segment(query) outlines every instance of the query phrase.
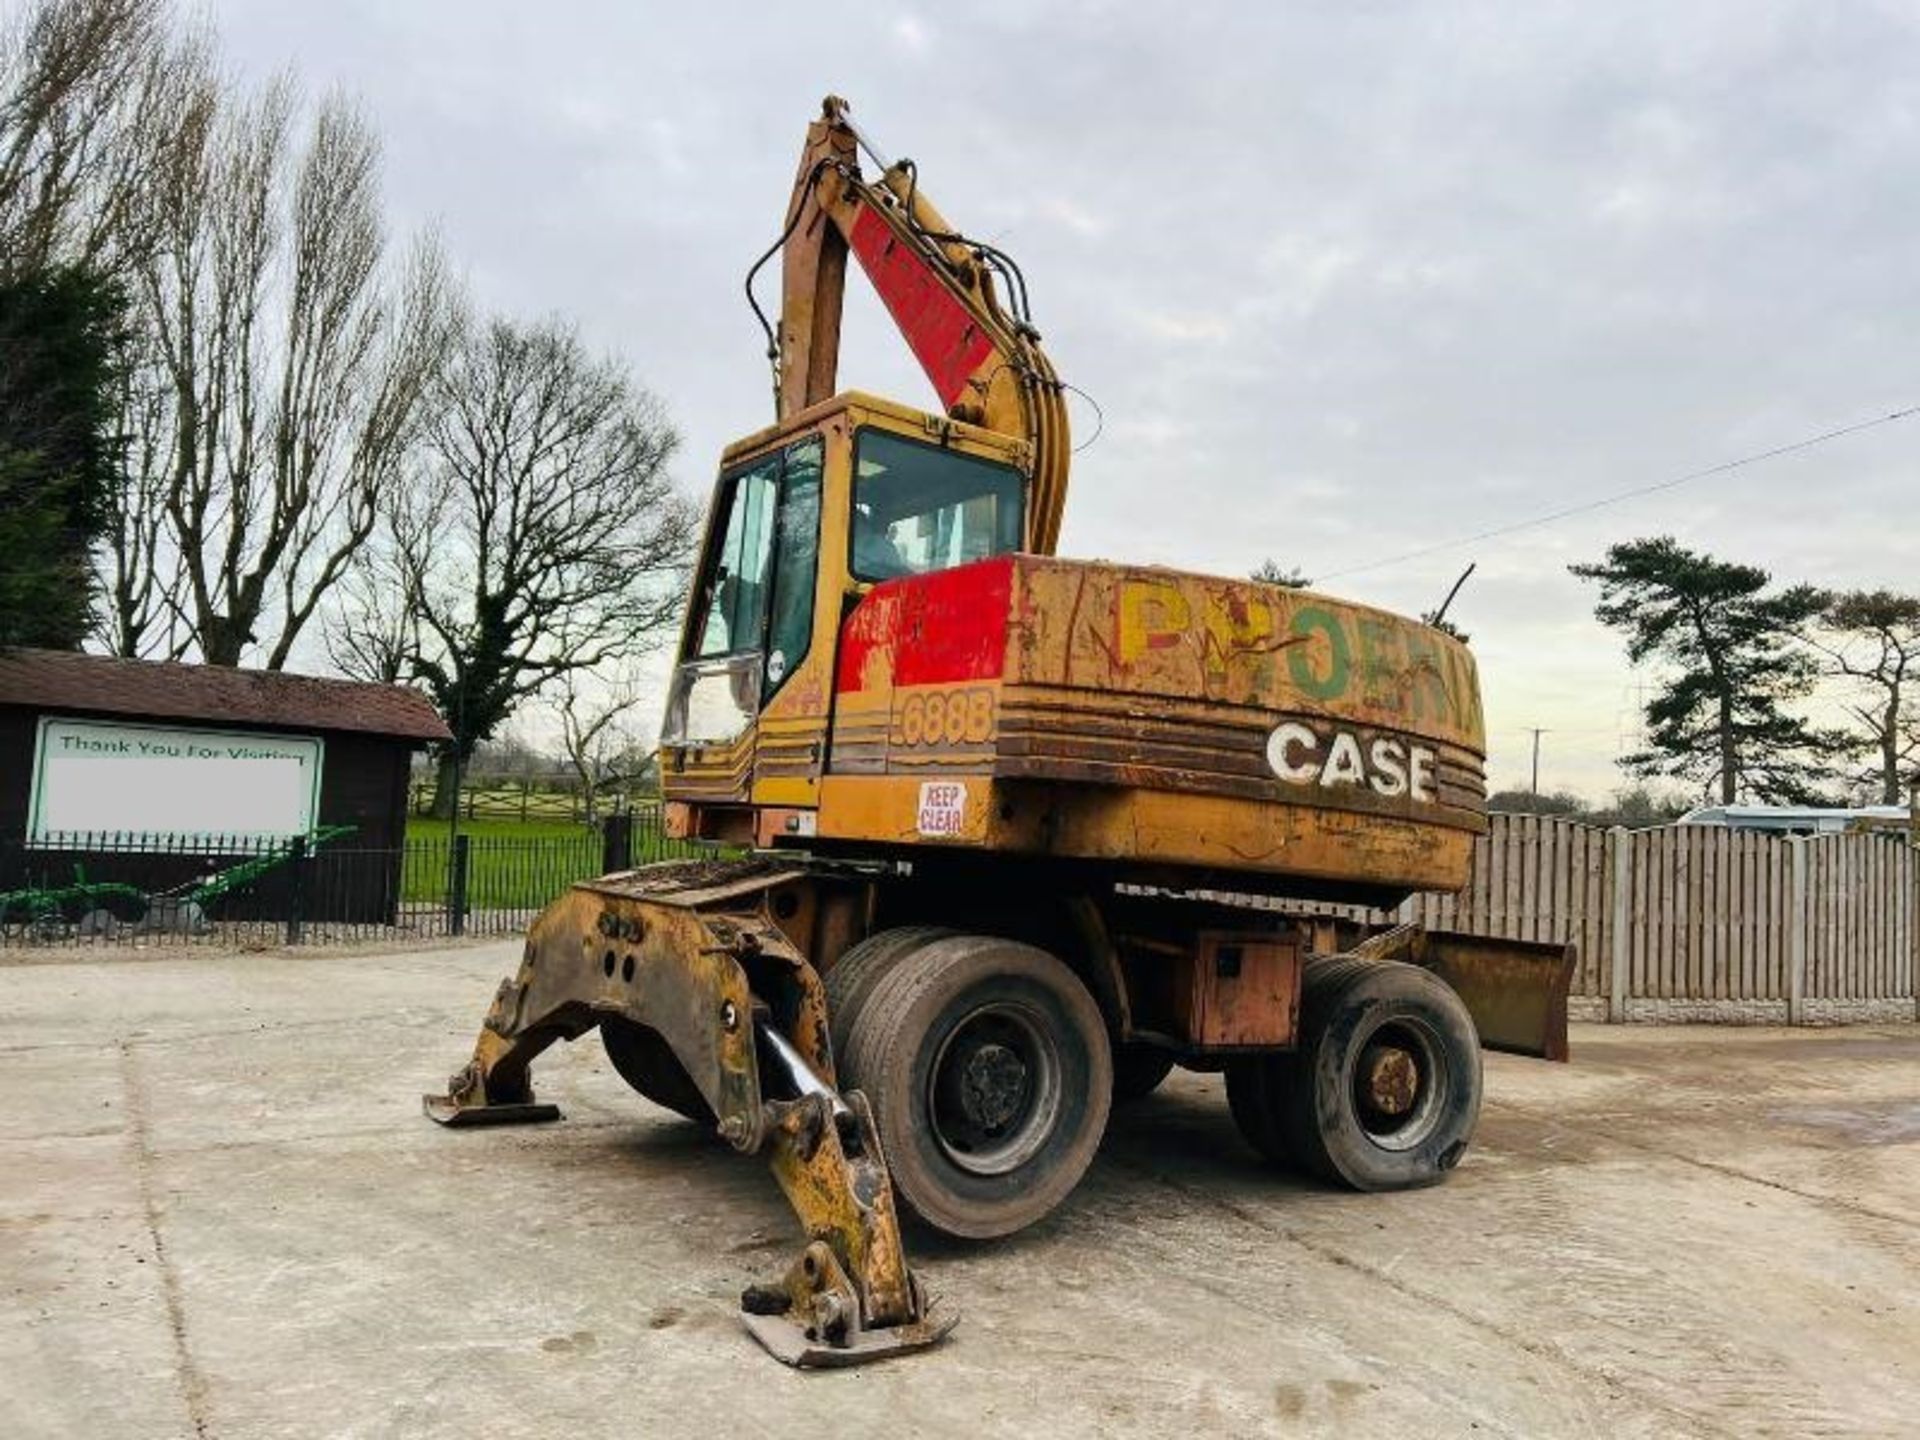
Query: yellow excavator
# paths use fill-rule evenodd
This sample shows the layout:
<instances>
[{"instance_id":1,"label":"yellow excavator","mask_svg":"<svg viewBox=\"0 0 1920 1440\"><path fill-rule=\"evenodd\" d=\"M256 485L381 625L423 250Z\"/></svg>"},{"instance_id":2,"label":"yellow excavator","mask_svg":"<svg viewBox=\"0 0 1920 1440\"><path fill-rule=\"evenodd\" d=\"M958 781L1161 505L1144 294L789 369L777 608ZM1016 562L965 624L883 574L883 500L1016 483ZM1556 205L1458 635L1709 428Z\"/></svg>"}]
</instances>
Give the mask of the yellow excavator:
<instances>
[{"instance_id":1,"label":"yellow excavator","mask_svg":"<svg viewBox=\"0 0 1920 1440\"><path fill-rule=\"evenodd\" d=\"M724 451L670 689L660 752L669 833L714 843L713 858L655 863L576 885L534 922L518 972L499 986L470 1061L425 1108L449 1126L557 1118L533 1093L529 1064L548 1046L598 1028L613 1066L639 1093L769 1161L807 1235L790 1270L741 1298L747 1328L785 1363L842 1366L935 1343L955 1322L906 1262L901 1219L976 1240L1014 1233L1065 1203L1099 1147L1113 1102L1147 1093L1176 1066L1224 1072L1233 1119L1262 1156L1362 1191L1436 1182L1461 1160L1478 1117L1482 1046L1564 1060L1570 950L1341 919L1463 884L1484 816L1482 701L1470 652L1442 629L1303 589L1055 556L1071 453L1063 391L1030 320L1022 274L1006 254L957 230L932 206L912 162L879 156L832 97L809 129L781 239L775 422ZM848 256L870 279L945 408L938 414L835 387Z\"/></svg>"}]
</instances>

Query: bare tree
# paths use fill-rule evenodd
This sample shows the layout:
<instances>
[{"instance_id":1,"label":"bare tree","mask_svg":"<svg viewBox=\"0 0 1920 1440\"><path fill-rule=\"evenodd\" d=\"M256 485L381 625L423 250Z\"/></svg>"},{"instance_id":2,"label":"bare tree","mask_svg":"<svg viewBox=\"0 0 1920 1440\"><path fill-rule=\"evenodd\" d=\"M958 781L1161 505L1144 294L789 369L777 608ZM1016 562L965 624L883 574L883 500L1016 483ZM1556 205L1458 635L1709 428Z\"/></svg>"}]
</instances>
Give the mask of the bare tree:
<instances>
[{"instance_id":1,"label":"bare tree","mask_svg":"<svg viewBox=\"0 0 1920 1440\"><path fill-rule=\"evenodd\" d=\"M0 31L0 264L22 271L68 263L114 275L149 252L157 237L156 187L215 102L212 51L204 33L176 28L169 0L42 0L22 8Z\"/></svg>"},{"instance_id":2,"label":"bare tree","mask_svg":"<svg viewBox=\"0 0 1920 1440\"><path fill-rule=\"evenodd\" d=\"M495 319L471 330L454 352L433 407L426 475L411 490L394 532L422 633L412 671L431 691L457 738L440 756L435 813L450 809L455 769L528 698L568 676L610 666L650 648L678 619L696 522L694 509L674 491L665 468L678 439L654 397L633 385L620 361L590 357L575 332L554 321L525 325Z\"/></svg>"},{"instance_id":3,"label":"bare tree","mask_svg":"<svg viewBox=\"0 0 1920 1440\"><path fill-rule=\"evenodd\" d=\"M111 279L116 304L128 304L122 489L107 502L93 557L94 637L120 654L187 654L230 665L249 655L278 670L377 526L382 494L399 480L427 385L444 349L449 309L437 246L424 241L401 261L390 256L378 198L378 140L353 105L335 95L308 111L284 76L248 97L220 78L211 30L178 24L173 0L31 0L0 26L0 277L71 266Z\"/></svg>"},{"instance_id":4,"label":"bare tree","mask_svg":"<svg viewBox=\"0 0 1920 1440\"><path fill-rule=\"evenodd\" d=\"M1920 730L1913 708L1913 687L1920 682L1920 598L1882 590L1848 592L1830 597L1809 640L1826 656L1830 673L1852 683L1854 695L1842 704L1858 728L1858 752L1872 757L1863 779L1885 804L1900 804L1906 787L1919 778Z\"/></svg>"},{"instance_id":5,"label":"bare tree","mask_svg":"<svg viewBox=\"0 0 1920 1440\"><path fill-rule=\"evenodd\" d=\"M402 548L376 537L355 556L336 593L336 600L321 617L325 648L334 667L345 676L375 683L398 684L409 676L412 658L420 648L419 624Z\"/></svg>"},{"instance_id":6,"label":"bare tree","mask_svg":"<svg viewBox=\"0 0 1920 1440\"><path fill-rule=\"evenodd\" d=\"M561 723L562 747L566 760L580 784L588 823L598 819L599 790L610 782L625 778L625 763L637 758L637 739L631 723L643 688L632 664L624 664L604 683L577 670L561 676L556 710Z\"/></svg>"},{"instance_id":7,"label":"bare tree","mask_svg":"<svg viewBox=\"0 0 1920 1440\"><path fill-rule=\"evenodd\" d=\"M158 194L159 243L137 272L142 315L155 337L168 396L151 414L164 430L169 461L165 507L189 640L208 662L234 665L256 644L268 669L283 668L297 639L377 526L383 494L398 482L449 329L447 285L436 245L423 240L399 266L390 265L378 198L378 141L363 117L340 96L323 101L297 144L298 107L291 83L282 78L207 119Z\"/></svg>"}]
</instances>

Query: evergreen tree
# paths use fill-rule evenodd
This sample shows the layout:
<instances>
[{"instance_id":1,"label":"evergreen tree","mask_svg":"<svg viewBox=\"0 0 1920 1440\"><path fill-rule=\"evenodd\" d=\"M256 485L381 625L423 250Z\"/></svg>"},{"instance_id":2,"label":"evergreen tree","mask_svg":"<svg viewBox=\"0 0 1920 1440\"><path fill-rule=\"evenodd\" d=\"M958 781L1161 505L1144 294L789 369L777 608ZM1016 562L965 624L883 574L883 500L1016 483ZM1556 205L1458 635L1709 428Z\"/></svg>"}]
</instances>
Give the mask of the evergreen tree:
<instances>
[{"instance_id":1,"label":"evergreen tree","mask_svg":"<svg viewBox=\"0 0 1920 1440\"><path fill-rule=\"evenodd\" d=\"M1822 757L1836 746L1836 737L1815 729L1786 708L1812 692L1819 668L1795 639L1799 631L1819 616L1827 598L1812 586L1798 585L1770 592L1768 572L1686 549L1669 536L1630 541L1610 547L1603 562L1569 567L1574 575L1601 584L1597 618L1626 635L1629 659L1636 665L1655 658L1667 662L1673 672L1646 706L1649 747L1621 759L1628 772L1640 777L1671 776L1714 788L1722 804L1750 796L1769 803L1804 803L1820 799L1819 787L1831 774Z\"/></svg>"},{"instance_id":2,"label":"evergreen tree","mask_svg":"<svg viewBox=\"0 0 1920 1440\"><path fill-rule=\"evenodd\" d=\"M92 588L89 552L108 522L118 467L116 426L117 360L123 337L123 302L117 286L82 267L63 267L0 279L0 644L77 649L89 631Z\"/></svg>"}]
</instances>

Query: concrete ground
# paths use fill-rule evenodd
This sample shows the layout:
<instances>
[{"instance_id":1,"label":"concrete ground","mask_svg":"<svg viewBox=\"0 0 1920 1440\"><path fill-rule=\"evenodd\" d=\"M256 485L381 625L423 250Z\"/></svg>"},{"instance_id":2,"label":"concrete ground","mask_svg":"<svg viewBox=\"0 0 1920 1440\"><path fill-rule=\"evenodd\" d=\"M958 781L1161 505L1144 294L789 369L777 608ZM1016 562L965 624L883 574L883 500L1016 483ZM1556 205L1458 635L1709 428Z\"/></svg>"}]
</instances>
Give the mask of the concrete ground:
<instances>
[{"instance_id":1,"label":"concrete ground","mask_svg":"<svg viewBox=\"0 0 1920 1440\"><path fill-rule=\"evenodd\" d=\"M978 1248L920 1242L915 1256L964 1322L942 1350L858 1371L797 1375L759 1354L732 1314L740 1285L782 1267L797 1245L784 1204L766 1173L623 1089L593 1040L550 1056L537 1078L569 1114L560 1126L446 1133L420 1118L417 1096L457 1065L515 945L392 954L177 955L0 968L0 1432L10 1437L985 1435L1364 1433L1550 1435L1908 1433L1920 1417L1920 1030L1579 1029L1570 1068L1491 1057L1479 1142L1446 1186L1392 1197L1333 1193L1260 1168L1232 1130L1217 1077L1184 1076L1116 1118L1103 1156L1066 1210L1021 1238Z\"/></svg>"}]
</instances>

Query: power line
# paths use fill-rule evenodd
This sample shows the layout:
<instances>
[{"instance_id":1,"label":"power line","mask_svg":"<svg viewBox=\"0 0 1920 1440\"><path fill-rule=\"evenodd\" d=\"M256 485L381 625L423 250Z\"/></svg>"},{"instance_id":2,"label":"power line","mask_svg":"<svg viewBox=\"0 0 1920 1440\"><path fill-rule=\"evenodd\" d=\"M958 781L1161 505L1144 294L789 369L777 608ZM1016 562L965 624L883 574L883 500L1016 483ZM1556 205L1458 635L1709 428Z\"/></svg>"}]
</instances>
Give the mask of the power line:
<instances>
[{"instance_id":1,"label":"power line","mask_svg":"<svg viewBox=\"0 0 1920 1440\"><path fill-rule=\"evenodd\" d=\"M1459 538L1443 541L1318 575L1316 582L1353 575L1518 532L1708 478L1912 417L1920 412L1917 405L1824 432L1801 440L1705 468Z\"/></svg>"}]
</instances>

